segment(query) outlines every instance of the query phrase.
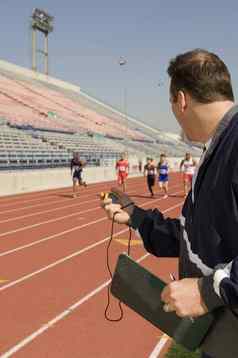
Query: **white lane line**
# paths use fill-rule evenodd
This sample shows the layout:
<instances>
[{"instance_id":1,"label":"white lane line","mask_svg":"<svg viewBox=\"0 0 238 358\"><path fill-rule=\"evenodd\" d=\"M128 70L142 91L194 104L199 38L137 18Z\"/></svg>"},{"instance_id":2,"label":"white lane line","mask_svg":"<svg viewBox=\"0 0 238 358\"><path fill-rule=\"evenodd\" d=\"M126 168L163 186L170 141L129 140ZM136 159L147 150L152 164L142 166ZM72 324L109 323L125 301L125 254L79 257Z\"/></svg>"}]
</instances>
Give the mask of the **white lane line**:
<instances>
[{"instance_id":1,"label":"white lane line","mask_svg":"<svg viewBox=\"0 0 238 358\"><path fill-rule=\"evenodd\" d=\"M46 198L52 197L52 195L62 195L66 194L67 195L71 195L73 190L69 187L64 188L66 189L60 188L62 189L57 189L47 194L46 190L44 193L40 193L43 195L36 195L30 199L22 200L22 198L13 198L9 200L10 199L2 201L0 197L0 208L7 206L14 205L31 202L34 201L38 201ZM111 184L111 185L115 183L115 181L108 181L110 182L99 183L93 187L89 186L86 193L81 195L84 196L90 196L86 194L92 194L95 192L96 195L98 189L106 187ZM133 183L128 183L128 187L133 186ZM1 204L3 203L4 205Z\"/></svg>"},{"instance_id":2,"label":"white lane line","mask_svg":"<svg viewBox=\"0 0 238 358\"><path fill-rule=\"evenodd\" d=\"M96 198L98 199L89 200L81 202L78 202L74 204L63 206L52 209L41 211L36 212L29 214L24 215L12 218L3 220L0 221L0 224L17 220L42 214L56 211L79 206L88 203L97 201L100 199Z\"/></svg>"},{"instance_id":3,"label":"white lane line","mask_svg":"<svg viewBox=\"0 0 238 358\"><path fill-rule=\"evenodd\" d=\"M59 203L63 203L67 201L72 201L72 199L70 196L69 198L53 201L47 202L49 203L44 202L39 204L24 206L25 207L20 207L7 210L0 211L0 214L4 214L13 212L17 211L26 210L32 208L48 205L51 205ZM80 192L80 197L77 198L80 199L88 197L93 197L93 196L98 194L98 190L97 192L90 192L92 193L87 195L85 194L81 194ZM137 184L139 185L133 186L133 190L135 187L137 188L143 185L141 184ZM69 195L73 193L69 192ZM22 203L18 203L19 205Z\"/></svg>"},{"instance_id":4,"label":"white lane line","mask_svg":"<svg viewBox=\"0 0 238 358\"><path fill-rule=\"evenodd\" d=\"M78 212L63 216L53 219L30 225L26 226L13 230L1 233L0 236L1 237L3 237L14 233L23 231L29 229L33 228L46 224L55 222L60 221L63 219L67 218L81 215L81 214L89 212L94 211L101 209L101 207L99 206L94 208L82 211L78 211Z\"/></svg>"},{"instance_id":5,"label":"white lane line","mask_svg":"<svg viewBox=\"0 0 238 358\"><path fill-rule=\"evenodd\" d=\"M84 253L104 243L110 239L110 235L102 240L99 241L93 244L89 245L82 249L70 255L56 261L40 269L22 277L16 280L4 285L0 287L0 291L3 291L7 289L25 281L37 275L63 263L83 254ZM129 229L125 229L120 231L115 234L114 236L118 236L122 233L126 232Z\"/></svg>"},{"instance_id":6,"label":"white lane line","mask_svg":"<svg viewBox=\"0 0 238 358\"><path fill-rule=\"evenodd\" d=\"M41 273L72 259L104 243L109 240L110 240L110 236L107 237L93 244L87 246L72 254L62 258L46 266L42 267L42 268L24 276L16 280L4 285L0 287L0 291L3 291L9 288L27 280ZM183 203L179 203L161 212L165 213L174 209L180 206ZM130 230L127 228L124 229L114 234L114 237L119 235Z\"/></svg>"},{"instance_id":7,"label":"white lane line","mask_svg":"<svg viewBox=\"0 0 238 358\"><path fill-rule=\"evenodd\" d=\"M37 223L30 225L24 226L17 229L12 230L0 233L0 237L2 237L13 234L14 233L19 232L33 228L50 223L56 222L67 218L76 216L80 214L85 213L96 210L100 209L102 207L98 207L90 209L89 209L85 211L78 211L78 212L63 216L49 220ZM150 203L155 202L162 199L162 198L154 200L156 199L154 199L150 200ZM175 185L174 188L179 186L180 185ZM176 194L175 192L173 195Z\"/></svg>"},{"instance_id":8,"label":"white lane line","mask_svg":"<svg viewBox=\"0 0 238 358\"><path fill-rule=\"evenodd\" d=\"M10 198L3 200L0 198L0 207L10 206L11 205L16 204L20 204L35 201L40 200L46 198L52 197L52 195L61 195L66 193L70 193L70 191L66 187L64 191L60 190L53 191L48 193L47 193L48 191L41 195L30 196L31 199L27 199L21 200L25 197L24 193L22 196L24 197Z\"/></svg>"},{"instance_id":9,"label":"white lane line","mask_svg":"<svg viewBox=\"0 0 238 358\"><path fill-rule=\"evenodd\" d=\"M30 214L26 214L21 216L11 218L3 220L0 221L0 224L17 220L42 214L65 209L68 208L82 205L88 203L92 202L99 201L99 196L98 198L85 201L76 201L78 202L70 205L62 206L55 208L42 211L35 212ZM135 193L135 191L127 193L130 194ZM81 199L82 198L81 196L77 199ZM58 201L56 202L61 202L62 204L62 201ZM70 200L69 198L67 201ZM46 203L42 204L45 205L45 204ZM40 205L42 205L41 203Z\"/></svg>"},{"instance_id":10,"label":"white lane line","mask_svg":"<svg viewBox=\"0 0 238 358\"><path fill-rule=\"evenodd\" d=\"M20 203L25 202L47 198L55 194L72 194L72 186L69 186L62 188L45 190L36 192L26 193L22 193L17 195L8 196L4 197L0 197L0 205L1 207L1 203L7 203L10 205L14 202ZM92 184L89 184L88 189L89 191L93 190L93 191L99 187L107 185L110 185L110 183L115 183L115 181L107 181L109 182L104 182ZM23 202L22 200L25 196L26 198ZM27 198L28 196L29 198L28 200Z\"/></svg>"},{"instance_id":11,"label":"white lane line","mask_svg":"<svg viewBox=\"0 0 238 358\"><path fill-rule=\"evenodd\" d=\"M64 199L53 201L49 203L45 203L45 202L43 203L32 205L27 206L19 208L10 209L8 210L0 211L0 214L2 214L18 211L25 210L37 207L54 204L61 203L63 203L67 201L72 201L72 198L66 198L68 199Z\"/></svg>"},{"instance_id":12,"label":"white lane line","mask_svg":"<svg viewBox=\"0 0 238 358\"><path fill-rule=\"evenodd\" d=\"M151 353L148 358L158 358L164 347L170 338L170 337L165 334L162 335L162 336L155 347Z\"/></svg>"},{"instance_id":13,"label":"white lane line","mask_svg":"<svg viewBox=\"0 0 238 358\"><path fill-rule=\"evenodd\" d=\"M76 231L78 230L106 220L108 218L104 216L104 217L97 219L99 220L92 221L88 223L74 227L72 228L61 232L41 239L22 246L17 247L17 248L0 253L0 257L6 256L16 252L21 251L27 248L32 247L41 243L54 239L58 237L58 238L62 236L71 232ZM62 237L62 239L65 238L67 237Z\"/></svg>"},{"instance_id":14,"label":"white lane line","mask_svg":"<svg viewBox=\"0 0 238 358\"><path fill-rule=\"evenodd\" d=\"M0 257L6 256L16 252L21 251L27 248L29 248L47 241L50 240L51 240L69 233L92 225L99 222L104 221L108 218L104 216L104 217L97 219L99 220L92 221L82 225L77 226L72 228L53 235L48 236L36 241L30 243L25 245L20 246L11 250L10 250L0 253ZM145 206L152 202L150 201L141 205L141 206ZM154 200L152 201L159 201L163 199L161 197L160 199ZM182 204L178 204L179 207ZM177 192L176 194L180 193L181 192ZM165 209L164 214L166 211ZM64 236L62 239L65 238Z\"/></svg>"},{"instance_id":15,"label":"white lane line","mask_svg":"<svg viewBox=\"0 0 238 358\"><path fill-rule=\"evenodd\" d=\"M8 358L10 357L17 352L27 345L39 336L41 335L60 321L64 319L66 317L71 314L83 304L100 292L110 284L111 280L107 280L102 284L92 291L90 292L65 310L59 314L51 320L44 324L37 330L28 336L10 349L6 352L1 355L0 358ZM150 254L145 254L136 261L140 262L146 259L149 255Z\"/></svg>"}]
</instances>

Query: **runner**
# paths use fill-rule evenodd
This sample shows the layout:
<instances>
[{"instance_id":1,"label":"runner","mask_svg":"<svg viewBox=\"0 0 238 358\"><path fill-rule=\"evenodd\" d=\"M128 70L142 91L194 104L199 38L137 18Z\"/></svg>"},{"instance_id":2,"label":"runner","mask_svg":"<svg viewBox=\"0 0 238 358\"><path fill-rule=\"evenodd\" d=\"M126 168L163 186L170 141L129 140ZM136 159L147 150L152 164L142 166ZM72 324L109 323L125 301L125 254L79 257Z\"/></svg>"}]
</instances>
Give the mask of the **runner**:
<instances>
[{"instance_id":1,"label":"runner","mask_svg":"<svg viewBox=\"0 0 238 358\"><path fill-rule=\"evenodd\" d=\"M180 166L180 171L183 171L183 175L184 191L184 196L186 197L191 187L192 183L192 181L196 166L196 162L192 157L190 153L186 153L185 158L181 161Z\"/></svg>"},{"instance_id":2,"label":"runner","mask_svg":"<svg viewBox=\"0 0 238 358\"><path fill-rule=\"evenodd\" d=\"M165 154L161 154L160 157L160 161L158 164L157 168L159 184L160 189L163 189L165 193L164 197L163 197L164 199L168 198L168 184L169 176L168 178L169 167L168 163L166 159L166 155Z\"/></svg>"},{"instance_id":3,"label":"runner","mask_svg":"<svg viewBox=\"0 0 238 358\"><path fill-rule=\"evenodd\" d=\"M86 182L83 182L82 177L82 171L86 164L87 163L81 160L78 153L74 153L74 156L72 160L71 161L71 173L73 181L73 198L76 198L77 194L77 184L81 186L82 185L87 186Z\"/></svg>"},{"instance_id":4,"label":"runner","mask_svg":"<svg viewBox=\"0 0 238 358\"><path fill-rule=\"evenodd\" d=\"M129 170L129 164L127 159L125 159L125 155L122 155L120 160L118 160L116 164L117 177L118 185L123 188L123 192L126 192L126 180L128 176Z\"/></svg>"},{"instance_id":5,"label":"runner","mask_svg":"<svg viewBox=\"0 0 238 358\"><path fill-rule=\"evenodd\" d=\"M144 176L147 176L147 182L148 188L151 194L151 197L154 197L153 187L155 183L156 173L156 168L153 162L153 160L152 158L148 158L147 160L147 164L144 167Z\"/></svg>"}]
</instances>

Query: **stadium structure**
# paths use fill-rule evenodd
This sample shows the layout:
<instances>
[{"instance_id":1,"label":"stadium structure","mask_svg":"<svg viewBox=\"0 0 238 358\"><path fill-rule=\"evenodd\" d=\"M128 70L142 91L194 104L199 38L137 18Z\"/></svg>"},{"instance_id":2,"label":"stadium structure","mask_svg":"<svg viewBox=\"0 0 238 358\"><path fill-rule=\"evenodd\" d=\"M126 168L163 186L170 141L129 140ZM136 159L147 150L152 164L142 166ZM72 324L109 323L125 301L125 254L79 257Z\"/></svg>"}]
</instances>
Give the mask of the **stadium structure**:
<instances>
[{"instance_id":1,"label":"stadium structure","mask_svg":"<svg viewBox=\"0 0 238 358\"><path fill-rule=\"evenodd\" d=\"M140 121L127 115L125 120L125 114L88 95L77 86L9 63L4 61L0 61L0 153L0 169L16 169L61 167L68 166L74 152L79 152L80 156L86 160L90 166L111 166L123 151L140 159L147 156L158 157L161 152L173 157L182 157L187 150L197 156L201 154L199 150L184 143L178 135L167 133L154 129Z\"/></svg>"}]
</instances>

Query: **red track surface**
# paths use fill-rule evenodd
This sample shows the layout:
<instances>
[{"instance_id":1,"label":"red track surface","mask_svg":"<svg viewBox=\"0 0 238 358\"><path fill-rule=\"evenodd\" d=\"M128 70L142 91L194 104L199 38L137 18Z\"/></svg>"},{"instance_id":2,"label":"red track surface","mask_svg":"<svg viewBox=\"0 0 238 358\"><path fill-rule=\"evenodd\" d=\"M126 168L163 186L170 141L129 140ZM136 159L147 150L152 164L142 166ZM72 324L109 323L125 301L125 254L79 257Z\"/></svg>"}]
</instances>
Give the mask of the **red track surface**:
<instances>
[{"instance_id":1,"label":"red track surface","mask_svg":"<svg viewBox=\"0 0 238 358\"><path fill-rule=\"evenodd\" d=\"M71 189L54 190L0 198L0 256L1 264L0 279L8 281L0 283L1 317L0 357L35 358L120 358L139 358L159 356L151 354L163 334L128 308L124 307L124 319L118 323L111 323L105 320L104 313L107 298L106 294L109 277L106 267L106 247L110 233L110 224L99 205L97 194L103 190L107 190L115 183L110 182L90 186L81 190L80 198L71 199ZM175 217L179 215L183 201L182 194L182 186L177 175L171 175L170 192L175 195L165 200L159 194L152 200L148 195L144 178L130 179L128 183L128 193L140 196L133 199L145 208L159 207L167 215ZM177 264L175 259L160 259L147 255L140 263L168 281L170 272L176 272ZM112 243L110 260L113 268L119 252L126 251L127 227L118 225L115 229L117 236ZM136 259L143 257L146 253L143 247L138 243L132 247L132 256ZM110 314L115 317L120 313L116 302L113 298ZM125 243L118 241L116 239L123 239Z\"/></svg>"}]
</instances>

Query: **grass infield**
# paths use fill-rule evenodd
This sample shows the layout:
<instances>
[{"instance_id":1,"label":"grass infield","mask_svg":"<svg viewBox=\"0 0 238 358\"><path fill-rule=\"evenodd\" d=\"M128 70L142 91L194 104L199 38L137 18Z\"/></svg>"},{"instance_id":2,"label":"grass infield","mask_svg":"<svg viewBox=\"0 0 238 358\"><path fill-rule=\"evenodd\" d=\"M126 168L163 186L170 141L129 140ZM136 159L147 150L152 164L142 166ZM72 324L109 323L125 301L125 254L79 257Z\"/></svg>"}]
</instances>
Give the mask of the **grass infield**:
<instances>
[{"instance_id":1,"label":"grass infield","mask_svg":"<svg viewBox=\"0 0 238 358\"><path fill-rule=\"evenodd\" d=\"M193 352L191 352L187 350L181 346L179 345L173 344L166 355L165 358L199 358L201 357L201 353L199 351Z\"/></svg>"}]
</instances>

